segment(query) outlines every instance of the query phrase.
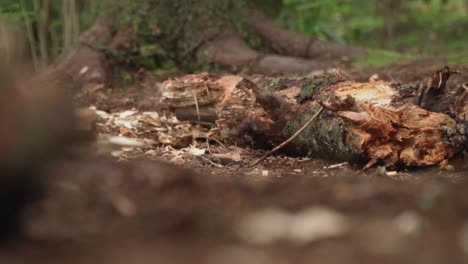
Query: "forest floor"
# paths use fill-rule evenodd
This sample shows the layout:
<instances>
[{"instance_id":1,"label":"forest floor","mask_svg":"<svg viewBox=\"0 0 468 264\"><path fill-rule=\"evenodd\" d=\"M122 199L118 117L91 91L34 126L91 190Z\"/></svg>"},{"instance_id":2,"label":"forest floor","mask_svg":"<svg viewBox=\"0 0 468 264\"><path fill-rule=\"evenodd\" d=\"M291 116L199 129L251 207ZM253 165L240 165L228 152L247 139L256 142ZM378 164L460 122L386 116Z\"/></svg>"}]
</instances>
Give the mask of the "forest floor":
<instances>
[{"instance_id":1,"label":"forest floor","mask_svg":"<svg viewBox=\"0 0 468 264\"><path fill-rule=\"evenodd\" d=\"M279 154L252 168L247 167L266 151L220 145L218 142L202 140L193 141L191 147L182 149L166 146L139 148L126 148L104 156L95 146L61 159L50 166L43 176L49 179L44 197L35 202L24 215L24 237L6 243L0 250L0 263L224 263L448 263L466 263L468 256L468 163L463 155L451 160L449 169L431 167L388 172L376 167L364 173L359 171L362 165L332 162L315 157L304 158L290 157ZM131 88L119 89L93 89L86 95L77 96L80 105L91 106L109 115L127 117L142 112L152 112L158 110L159 79L149 78ZM362 69L350 68L345 71L358 80L365 80L376 73L384 80L410 81L444 66L443 61L432 59L418 62L406 63L402 62L383 69ZM134 137L151 138L151 133L134 134L110 123L100 116L97 128L99 132L116 135L124 133ZM463 73L451 79L449 85L468 84L468 66L453 66ZM229 163L223 163L213 158L214 154L224 154ZM184 168L175 168L168 162Z\"/></svg>"}]
</instances>

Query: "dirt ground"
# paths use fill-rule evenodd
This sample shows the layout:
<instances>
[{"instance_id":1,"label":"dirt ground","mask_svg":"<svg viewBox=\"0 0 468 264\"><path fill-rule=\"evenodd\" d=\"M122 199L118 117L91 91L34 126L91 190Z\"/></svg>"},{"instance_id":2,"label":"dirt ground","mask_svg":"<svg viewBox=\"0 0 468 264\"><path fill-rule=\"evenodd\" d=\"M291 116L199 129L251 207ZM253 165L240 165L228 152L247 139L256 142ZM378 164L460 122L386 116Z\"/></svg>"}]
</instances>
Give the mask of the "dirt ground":
<instances>
[{"instance_id":1,"label":"dirt ground","mask_svg":"<svg viewBox=\"0 0 468 264\"><path fill-rule=\"evenodd\" d=\"M289 157L279 154L252 168L247 166L263 154L263 150L243 149L233 146L223 146L213 141L198 140L192 144L198 149L209 149L208 155L191 155L168 146L126 149L110 155L99 153L91 147L83 147L53 163L43 173L47 181L43 195L26 209L23 218L23 235L0 246L0 263L201 263L449 263L466 263L468 259L468 164L463 154L451 160L449 169L433 167L395 171L386 171L378 166L363 174L360 164L343 164L314 157L305 158ZM94 91L76 97L80 105L92 106L108 113L119 113L133 109L140 111L154 111L158 108L158 80L151 78L132 88ZM443 62L435 60L409 64L401 63L385 69L373 70L347 70L355 79L365 79L376 72L384 79L410 81L443 65ZM228 154L238 152L241 158L231 163L222 164L208 157L213 153ZM468 66L456 66L463 73L453 78L449 85L455 86L468 83ZM123 132L100 119L97 131L116 135Z\"/></svg>"}]
</instances>

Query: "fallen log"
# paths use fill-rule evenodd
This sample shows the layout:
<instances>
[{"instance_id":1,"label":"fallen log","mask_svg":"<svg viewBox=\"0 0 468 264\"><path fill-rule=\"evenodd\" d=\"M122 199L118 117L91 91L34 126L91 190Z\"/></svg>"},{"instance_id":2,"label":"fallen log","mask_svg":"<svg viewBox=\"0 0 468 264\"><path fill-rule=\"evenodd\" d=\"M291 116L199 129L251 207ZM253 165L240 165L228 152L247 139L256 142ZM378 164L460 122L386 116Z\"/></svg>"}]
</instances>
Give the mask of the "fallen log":
<instances>
[{"instance_id":1,"label":"fallen log","mask_svg":"<svg viewBox=\"0 0 468 264\"><path fill-rule=\"evenodd\" d=\"M344 76L327 74L313 77L297 78L270 78L262 76L252 76L195 74L167 81L163 85L162 102L174 111L177 117L182 120L209 122L216 124L211 133L222 141L239 145L245 145L263 148L272 148L291 136L309 120L322 105L325 109L318 118L285 148L286 153L298 155L314 155L323 158L356 162L369 162L373 164L380 161L388 165L421 166L439 164L446 164L447 160L466 147L468 128L466 122L458 122L447 114L434 112L417 105L418 94L417 90L412 97L405 92L409 87L382 81L372 81L365 83L360 83L349 80Z\"/></svg>"}]
</instances>

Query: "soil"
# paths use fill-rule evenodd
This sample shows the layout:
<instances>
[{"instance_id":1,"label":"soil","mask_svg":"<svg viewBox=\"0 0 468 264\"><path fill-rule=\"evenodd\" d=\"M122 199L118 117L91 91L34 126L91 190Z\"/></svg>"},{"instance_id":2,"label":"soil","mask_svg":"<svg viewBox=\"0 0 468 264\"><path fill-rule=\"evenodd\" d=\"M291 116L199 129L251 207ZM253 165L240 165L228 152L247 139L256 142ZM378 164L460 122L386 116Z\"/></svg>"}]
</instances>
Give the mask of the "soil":
<instances>
[{"instance_id":1,"label":"soil","mask_svg":"<svg viewBox=\"0 0 468 264\"><path fill-rule=\"evenodd\" d=\"M361 173L362 164L339 164L316 157L302 158L277 155L252 168L247 166L264 154L263 150L241 149L230 145L228 150L212 140L208 146L211 153L227 153L241 151L241 160L224 165L195 156L178 157L177 151L169 147L157 147L150 149L128 149L116 156L98 154L84 147L76 153L66 155L52 164L42 173L46 182L43 195L28 207L23 216L23 235L4 243L0 248L0 263L281 263L466 263L468 258L468 163L463 155L454 158L447 168L431 167L388 172L379 167ZM77 105L93 105L98 109L113 113L135 108L141 111L153 111L158 108L158 80L150 77L135 87L109 90L102 89L77 96ZM377 72L384 78L409 81L439 66L428 62L426 72L420 64L400 65L378 70L347 70L356 78L364 79ZM468 83L467 66L457 66L463 73L449 83L454 86ZM116 134L120 132L103 124L97 128L101 132ZM208 148L207 141L201 140L194 143L198 148ZM315 212L310 221L301 221L306 212ZM277 230L297 230L293 237L289 232ZM258 221L258 216L264 216L263 221Z\"/></svg>"}]
</instances>

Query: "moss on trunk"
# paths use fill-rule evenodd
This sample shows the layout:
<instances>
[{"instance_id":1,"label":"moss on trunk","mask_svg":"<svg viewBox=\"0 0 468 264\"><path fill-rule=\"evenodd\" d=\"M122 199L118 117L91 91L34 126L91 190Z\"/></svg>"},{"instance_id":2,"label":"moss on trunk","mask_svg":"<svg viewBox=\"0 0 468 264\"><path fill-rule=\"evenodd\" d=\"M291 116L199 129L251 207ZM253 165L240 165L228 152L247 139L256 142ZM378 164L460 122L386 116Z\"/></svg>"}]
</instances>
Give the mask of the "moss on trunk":
<instances>
[{"instance_id":1,"label":"moss on trunk","mask_svg":"<svg viewBox=\"0 0 468 264\"><path fill-rule=\"evenodd\" d=\"M131 0L113 1L107 0L103 7L103 13L92 28L82 35L86 35L100 28L106 28L111 38L104 43L91 39L85 42L81 37L79 43L66 52L78 61L82 56L77 51L77 47L83 49L95 48L95 58L100 53L106 55L103 61L112 66L113 72L118 65L123 69L138 72L143 68L160 76L162 71L181 69L185 72L203 71L217 69L267 74L302 74L332 67L338 63L336 59L346 55L354 54L355 48L348 49L287 31L265 17L259 9L265 10L271 3L280 4L279 0L163 0ZM320 59L317 54L327 54L327 58ZM102 39L99 34L93 39ZM275 48L278 44L281 48Z\"/></svg>"},{"instance_id":2,"label":"moss on trunk","mask_svg":"<svg viewBox=\"0 0 468 264\"><path fill-rule=\"evenodd\" d=\"M112 7L115 27L116 32L126 27L131 26L135 34L134 49L119 51L119 57L133 57L132 61L136 62L141 61L147 68L160 67L168 61L174 62L181 68L201 68L194 58L195 53L202 45L218 36L227 32L236 32L245 28L243 20L246 1L220 0L125 0ZM148 57L155 58L156 63L148 63ZM144 52L150 50L151 52Z\"/></svg>"},{"instance_id":3,"label":"moss on trunk","mask_svg":"<svg viewBox=\"0 0 468 264\"><path fill-rule=\"evenodd\" d=\"M323 112L316 120L314 123L309 126L285 148L285 151L290 154L297 155L303 155L312 156L324 159L337 160L342 160L352 162L362 162L367 158L361 153L354 153L349 147L346 142L346 132L345 125L342 119L336 117L333 113L327 112ZM296 119L289 121L284 130L285 138L289 138L297 131L318 111L319 107L317 106L311 109L298 115Z\"/></svg>"}]
</instances>

